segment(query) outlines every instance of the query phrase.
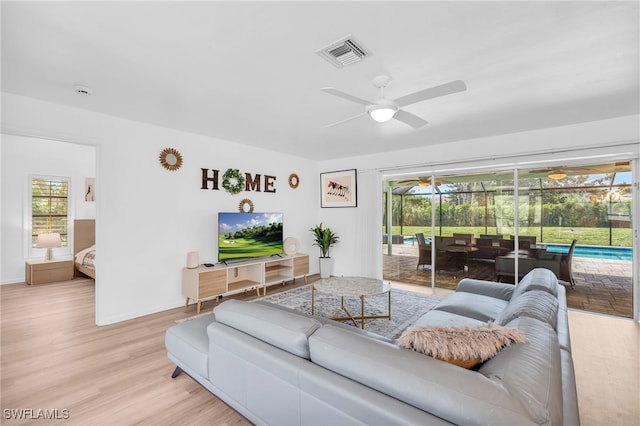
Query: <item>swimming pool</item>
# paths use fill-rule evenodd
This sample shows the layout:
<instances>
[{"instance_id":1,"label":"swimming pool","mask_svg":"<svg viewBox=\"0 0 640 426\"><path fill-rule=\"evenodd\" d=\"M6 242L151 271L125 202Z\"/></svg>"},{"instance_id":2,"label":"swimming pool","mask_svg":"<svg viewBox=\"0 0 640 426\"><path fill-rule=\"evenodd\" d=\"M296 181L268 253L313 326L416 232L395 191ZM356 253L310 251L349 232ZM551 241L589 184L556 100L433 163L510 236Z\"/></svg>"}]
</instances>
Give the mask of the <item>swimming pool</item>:
<instances>
[{"instance_id":1,"label":"swimming pool","mask_svg":"<svg viewBox=\"0 0 640 426\"><path fill-rule=\"evenodd\" d=\"M632 248L628 247L600 246L581 246L577 245L574 251L574 256L582 258L608 259L617 260L632 261ZM549 252L564 253L568 253L569 247L568 245L562 245L541 243L543 244ZM416 235L411 236L404 236L404 242L410 242L415 245ZM425 241L430 244L431 238L425 236Z\"/></svg>"},{"instance_id":2,"label":"swimming pool","mask_svg":"<svg viewBox=\"0 0 640 426\"><path fill-rule=\"evenodd\" d=\"M581 246L577 245L574 251L574 256L584 258L607 259L631 261L632 259L632 248L628 247L593 246ZM568 253L569 246L549 244L545 244L548 252Z\"/></svg>"}]
</instances>

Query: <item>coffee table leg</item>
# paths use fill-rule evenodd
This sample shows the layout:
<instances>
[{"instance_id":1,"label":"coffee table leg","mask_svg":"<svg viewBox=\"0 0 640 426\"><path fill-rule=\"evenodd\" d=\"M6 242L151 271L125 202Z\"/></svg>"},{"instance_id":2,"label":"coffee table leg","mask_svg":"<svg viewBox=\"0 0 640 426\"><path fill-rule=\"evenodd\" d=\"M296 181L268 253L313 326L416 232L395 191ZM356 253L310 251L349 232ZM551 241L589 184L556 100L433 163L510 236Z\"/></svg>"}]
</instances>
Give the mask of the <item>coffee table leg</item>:
<instances>
[{"instance_id":1,"label":"coffee table leg","mask_svg":"<svg viewBox=\"0 0 640 426\"><path fill-rule=\"evenodd\" d=\"M364 295L362 295L360 296L361 304L361 329L363 329L365 328L365 324L364 305Z\"/></svg>"},{"instance_id":2,"label":"coffee table leg","mask_svg":"<svg viewBox=\"0 0 640 426\"><path fill-rule=\"evenodd\" d=\"M312 284L311 293L311 315L314 315L314 296L315 290L314 292L314 287Z\"/></svg>"},{"instance_id":3,"label":"coffee table leg","mask_svg":"<svg viewBox=\"0 0 640 426\"><path fill-rule=\"evenodd\" d=\"M353 323L356 328L358 326L356 321L352 315L346 308L344 305L344 296L341 296L341 308L348 316L349 317L341 318L332 318L334 319L341 320L345 319L344 320L350 319ZM362 324L364 324L363 321ZM361 327L364 328L364 326Z\"/></svg>"}]
</instances>

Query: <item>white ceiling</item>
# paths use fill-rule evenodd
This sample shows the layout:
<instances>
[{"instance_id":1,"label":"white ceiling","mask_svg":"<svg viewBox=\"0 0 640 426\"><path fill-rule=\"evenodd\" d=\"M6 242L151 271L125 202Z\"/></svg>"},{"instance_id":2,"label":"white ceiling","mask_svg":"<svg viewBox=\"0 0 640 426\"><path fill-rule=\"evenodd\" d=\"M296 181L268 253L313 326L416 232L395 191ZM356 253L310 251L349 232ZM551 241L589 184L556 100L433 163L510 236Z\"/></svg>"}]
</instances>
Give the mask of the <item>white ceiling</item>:
<instances>
[{"instance_id":1,"label":"white ceiling","mask_svg":"<svg viewBox=\"0 0 640 426\"><path fill-rule=\"evenodd\" d=\"M2 2L2 90L8 92L121 117L276 150L318 160L358 155L637 114L639 110L639 2L479 2L401 2L367 1L345 2L146 2ZM404 109L427 120L430 124L417 130L395 120L380 125L366 116L330 129L324 126L362 112L362 106L319 91L329 85L364 99L378 98L370 79L383 73L393 76L385 95L392 99L432 86L459 79L467 83L467 91L411 105ZM337 70L314 51L350 33L373 53L369 58L349 67ZM79 83L93 88L92 96L78 96L71 87Z\"/></svg>"}]
</instances>

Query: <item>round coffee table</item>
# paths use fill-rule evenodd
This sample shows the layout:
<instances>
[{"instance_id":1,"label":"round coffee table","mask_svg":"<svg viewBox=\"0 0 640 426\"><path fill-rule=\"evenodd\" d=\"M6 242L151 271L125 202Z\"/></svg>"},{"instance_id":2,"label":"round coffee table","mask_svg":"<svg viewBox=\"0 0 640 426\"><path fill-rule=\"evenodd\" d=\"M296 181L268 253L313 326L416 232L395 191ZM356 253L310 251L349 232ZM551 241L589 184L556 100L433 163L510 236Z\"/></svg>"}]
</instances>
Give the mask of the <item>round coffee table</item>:
<instances>
[{"instance_id":1,"label":"round coffee table","mask_svg":"<svg viewBox=\"0 0 640 426\"><path fill-rule=\"evenodd\" d=\"M330 319L341 321L351 320L357 328L358 325L356 319L360 320L360 328L365 329L365 319L391 318L391 287L390 282L372 278L358 277L329 277L312 283L311 288L311 313L313 316L315 309L315 291L341 297L341 309L349 316L343 317L334 317ZM365 297L379 295L387 292L388 298L388 313L385 315L365 315L364 301ZM361 307L359 316L354 317L344 306L344 297L359 298Z\"/></svg>"}]
</instances>

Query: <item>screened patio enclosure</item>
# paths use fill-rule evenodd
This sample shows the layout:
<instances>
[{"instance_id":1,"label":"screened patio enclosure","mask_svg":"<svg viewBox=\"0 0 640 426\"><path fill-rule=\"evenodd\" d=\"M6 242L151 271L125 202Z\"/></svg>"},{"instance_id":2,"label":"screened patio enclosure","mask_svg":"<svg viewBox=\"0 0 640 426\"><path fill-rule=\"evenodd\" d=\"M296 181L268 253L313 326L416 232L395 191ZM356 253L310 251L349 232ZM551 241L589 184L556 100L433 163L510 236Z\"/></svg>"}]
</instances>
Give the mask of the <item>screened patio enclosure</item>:
<instances>
[{"instance_id":1,"label":"screened patio enclosure","mask_svg":"<svg viewBox=\"0 0 640 426\"><path fill-rule=\"evenodd\" d=\"M403 259L404 266L385 266L385 279L402 279L451 289L463 277L514 282L534 267L546 267L554 271L570 289L572 285L600 289L602 294L594 305L613 305L603 310L632 317L632 174L630 161L600 164L549 168L505 170L468 174L415 176L410 178L386 181L383 196L383 243L385 256L402 256L416 258L412 261ZM426 238L422 245L415 235L420 233ZM389 234L392 244L386 244Z\"/></svg>"}]
</instances>

